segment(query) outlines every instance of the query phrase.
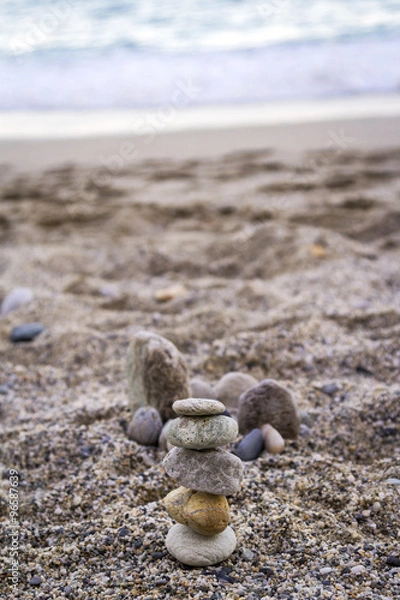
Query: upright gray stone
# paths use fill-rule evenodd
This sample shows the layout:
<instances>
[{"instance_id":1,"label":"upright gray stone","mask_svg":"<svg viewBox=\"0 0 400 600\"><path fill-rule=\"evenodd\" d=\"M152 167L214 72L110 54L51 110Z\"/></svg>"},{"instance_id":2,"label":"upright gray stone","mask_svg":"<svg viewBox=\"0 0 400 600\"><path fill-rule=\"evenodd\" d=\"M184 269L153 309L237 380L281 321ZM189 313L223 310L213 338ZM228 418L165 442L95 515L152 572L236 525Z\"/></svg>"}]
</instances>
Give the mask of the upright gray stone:
<instances>
[{"instance_id":1,"label":"upright gray stone","mask_svg":"<svg viewBox=\"0 0 400 600\"><path fill-rule=\"evenodd\" d=\"M159 335L145 331L140 331L134 337L128 350L127 363L127 375L128 383L127 390L130 401L130 405L133 412L142 406L150 405L158 410L164 422L175 416L172 406L175 400L187 398L190 394L189 378L188 369L183 357L173 343Z\"/></svg>"}]
</instances>

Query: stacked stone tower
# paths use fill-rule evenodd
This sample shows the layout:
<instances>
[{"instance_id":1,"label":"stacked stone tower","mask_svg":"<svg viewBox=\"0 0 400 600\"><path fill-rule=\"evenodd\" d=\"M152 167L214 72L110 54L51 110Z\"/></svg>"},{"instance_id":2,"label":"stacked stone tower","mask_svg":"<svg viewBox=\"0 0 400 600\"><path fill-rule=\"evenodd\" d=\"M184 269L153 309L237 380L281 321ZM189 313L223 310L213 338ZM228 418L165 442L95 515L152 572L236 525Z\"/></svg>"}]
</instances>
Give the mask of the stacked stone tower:
<instances>
[{"instance_id":1,"label":"stacked stone tower","mask_svg":"<svg viewBox=\"0 0 400 600\"><path fill-rule=\"evenodd\" d=\"M230 519L229 505L226 497L238 492L243 474L243 465L240 459L220 447L234 441L238 434L238 427L235 420L223 414L226 407L219 401L207 399L190 398L174 402L173 409L179 417L170 422L165 433L167 439L174 447L163 460L167 474L181 486L168 494L164 500L169 515L178 523L171 528L166 539L166 545L169 552L182 563L194 566L206 566L218 563L229 557L236 547L236 536L229 525Z\"/></svg>"}]
</instances>

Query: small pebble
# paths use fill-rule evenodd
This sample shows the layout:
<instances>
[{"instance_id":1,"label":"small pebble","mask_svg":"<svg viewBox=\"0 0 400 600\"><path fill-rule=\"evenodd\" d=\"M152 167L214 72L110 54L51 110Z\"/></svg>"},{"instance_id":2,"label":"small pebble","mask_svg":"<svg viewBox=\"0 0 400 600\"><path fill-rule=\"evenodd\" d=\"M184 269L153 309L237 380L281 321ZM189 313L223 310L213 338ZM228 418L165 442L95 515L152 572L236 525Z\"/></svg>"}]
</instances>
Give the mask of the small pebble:
<instances>
[{"instance_id":1,"label":"small pebble","mask_svg":"<svg viewBox=\"0 0 400 600\"><path fill-rule=\"evenodd\" d=\"M20 306L27 303L32 302L34 295L31 289L24 287L17 287L7 294L3 300L0 311L2 315L6 315L11 312L15 310Z\"/></svg>"},{"instance_id":2,"label":"small pebble","mask_svg":"<svg viewBox=\"0 0 400 600\"><path fill-rule=\"evenodd\" d=\"M351 574L356 575L363 573L365 571L365 567L362 565L357 565L353 567L352 566L351 571L350 569Z\"/></svg>"},{"instance_id":3,"label":"small pebble","mask_svg":"<svg viewBox=\"0 0 400 600\"><path fill-rule=\"evenodd\" d=\"M28 581L29 585L36 586L37 586L41 585L42 581L40 577L38 576L34 576Z\"/></svg>"},{"instance_id":4,"label":"small pebble","mask_svg":"<svg viewBox=\"0 0 400 600\"><path fill-rule=\"evenodd\" d=\"M44 331L45 327L41 323L33 322L14 327L11 332L10 337L10 341L14 343L25 342L31 341Z\"/></svg>"},{"instance_id":5,"label":"small pebble","mask_svg":"<svg viewBox=\"0 0 400 600\"><path fill-rule=\"evenodd\" d=\"M300 437L307 439L309 439L312 435L312 430L306 424L302 423L300 425L299 433Z\"/></svg>"},{"instance_id":6,"label":"small pebble","mask_svg":"<svg viewBox=\"0 0 400 600\"><path fill-rule=\"evenodd\" d=\"M255 557L255 553L252 551L246 548L242 548L241 551L242 556L246 561L251 562L253 561Z\"/></svg>"},{"instance_id":7,"label":"small pebble","mask_svg":"<svg viewBox=\"0 0 400 600\"><path fill-rule=\"evenodd\" d=\"M142 445L149 446L157 446L160 435L163 428L163 424L160 414L155 407L142 407L137 410L133 416L128 428L128 435L129 439L133 440Z\"/></svg>"},{"instance_id":8,"label":"small pebble","mask_svg":"<svg viewBox=\"0 0 400 600\"><path fill-rule=\"evenodd\" d=\"M332 572L334 570L330 567L325 567L320 569L320 574L324 576Z\"/></svg>"},{"instance_id":9,"label":"small pebble","mask_svg":"<svg viewBox=\"0 0 400 600\"><path fill-rule=\"evenodd\" d=\"M9 389L7 385L0 385L0 395L7 395L9 393Z\"/></svg>"},{"instance_id":10,"label":"small pebble","mask_svg":"<svg viewBox=\"0 0 400 600\"><path fill-rule=\"evenodd\" d=\"M302 410L299 412L300 420L301 424L303 424L310 428L312 428L313 424L313 419L309 413L307 412L309 411Z\"/></svg>"},{"instance_id":11,"label":"small pebble","mask_svg":"<svg viewBox=\"0 0 400 600\"><path fill-rule=\"evenodd\" d=\"M400 485L400 479L394 478L390 478L386 480L386 483L389 484L396 485Z\"/></svg>"},{"instance_id":12,"label":"small pebble","mask_svg":"<svg viewBox=\"0 0 400 600\"><path fill-rule=\"evenodd\" d=\"M261 429L255 428L248 434L243 438L234 451L235 455L239 457L243 461L248 461L255 460L260 455L264 448L264 440L263 435Z\"/></svg>"},{"instance_id":13,"label":"small pebble","mask_svg":"<svg viewBox=\"0 0 400 600\"><path fill-rule=\"evenodd\" d=\"M400 567L400 558L396 556L389 556L386 561L387 565L394 567Z\"/></svg>"},{"instance_id":14,"label":"small pebble","mask_svg":"<svg viewBox=\"0 0 400 600\"><path fill-rule=\"evenodd\" d=\"M332 396L338 392L340 388L338 387L336 383L330 383L328 384L324 384L321 389L322 393L326 394L327 395Z\"/></svg>"},{"instance_id":15,"label":"small pebble","mask_svg":"<svg viewBox=\"0 0 400 600\"><path fill-rule=\"evenodd\" d=\"M285 447L285 442L283 438L280 434L275 428L268 424L265 424L261 429L263 437L264 442L264 446L267 451L272 454L278 454L283 452Z\"/></svg>"},{"instance_id":16,"label":"small pebble","mask_svg":"<svg viewBox=\"0 0 400 600\"><path fill-rule=\"evenodd\" d=\"M173 285L156 291L154 296L157 302L164 303L172 300L176 298L181 297L187 294L188 292L187 288L180 284L176 284L178 285Z\"/></svg>"}]
</instances>

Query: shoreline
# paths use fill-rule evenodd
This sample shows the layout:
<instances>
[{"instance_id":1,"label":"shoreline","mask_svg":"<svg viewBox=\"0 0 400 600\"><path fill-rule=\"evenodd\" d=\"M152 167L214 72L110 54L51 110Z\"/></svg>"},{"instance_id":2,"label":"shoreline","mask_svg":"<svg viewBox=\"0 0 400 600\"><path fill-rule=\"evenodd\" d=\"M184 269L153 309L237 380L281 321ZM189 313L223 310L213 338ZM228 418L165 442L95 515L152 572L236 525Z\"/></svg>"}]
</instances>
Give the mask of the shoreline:
<instances>
[{"instance_id":1,"label":"shoreline","mask_svg":"<svg viewBox=\"0 0 400 600\"><path fill-rule=\"evenodd\" d=\"M146 160L183 159L191 160L217 157L235 152L271 150L279 157L297 160L300 154L309 151L337 151L341 153L349 151L388 150L400 147L400 116L386 117L336 119L294 123L211 128L164 132L153 131L143 135L122 135L67 138L61 139L22 139L0 140L0 164L21 172L47 169L62 164L77 164L84 167L104 169L112 173L119 172L126 166Z\"/></svg>"}]
</instances>

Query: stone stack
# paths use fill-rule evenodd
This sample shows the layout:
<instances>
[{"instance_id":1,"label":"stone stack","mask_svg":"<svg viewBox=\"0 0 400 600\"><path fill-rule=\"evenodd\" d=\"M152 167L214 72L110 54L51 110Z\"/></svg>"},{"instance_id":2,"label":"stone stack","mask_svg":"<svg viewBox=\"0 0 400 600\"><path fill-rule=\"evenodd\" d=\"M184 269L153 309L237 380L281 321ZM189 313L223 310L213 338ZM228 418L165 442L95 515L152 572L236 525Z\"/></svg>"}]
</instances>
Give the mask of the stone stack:
<instances>
[{"instance_id":1,"label":"stone stack","mask_svg":"<svg viewBox=\"0 0 400 600\"><path fill-rule=\"evenodd\" d=\"M169 552L182 563L193 566L207 566L219 563L229 557L236 547L236 536L229 525L230 519L229 507L226 497L238 492L243 474L243 465L240 459L220 447L234 441L238 434L237 422L224 414L226 406L217 400L193 398L175 401L172 409L180 416L169 423L165 432L166 440L175 446L165 457L164 464L167 474L181 486L168 494L164 500L168 514L178 523L171 528L166 539L166 545Z\"/></svg>"}]
</instances>

